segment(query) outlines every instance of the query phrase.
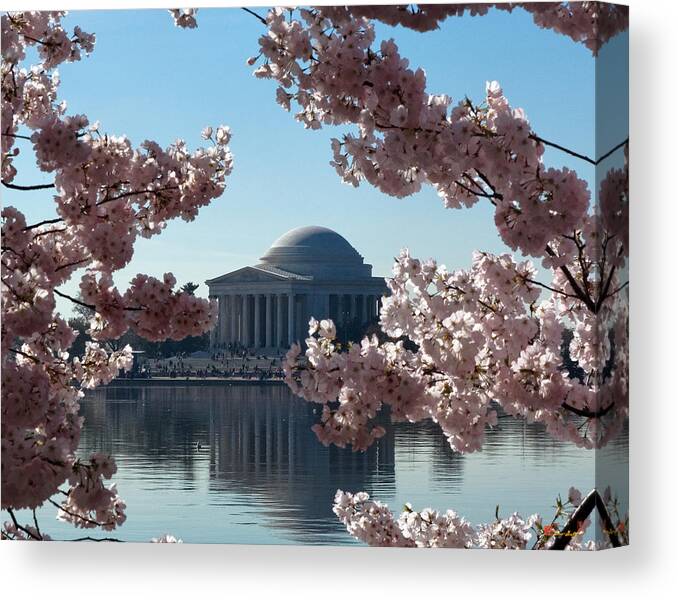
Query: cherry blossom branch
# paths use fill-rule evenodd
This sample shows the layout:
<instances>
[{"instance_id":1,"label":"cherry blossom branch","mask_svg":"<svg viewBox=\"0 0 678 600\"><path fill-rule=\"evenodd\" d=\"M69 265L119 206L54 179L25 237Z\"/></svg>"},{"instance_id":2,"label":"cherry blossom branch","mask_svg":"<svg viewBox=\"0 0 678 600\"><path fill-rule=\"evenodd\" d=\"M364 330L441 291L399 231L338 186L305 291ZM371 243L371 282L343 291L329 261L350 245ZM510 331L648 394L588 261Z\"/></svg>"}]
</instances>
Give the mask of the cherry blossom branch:
<instances>
[{"instance_id":1,"label":"cherry blossom branch","mask_svg":"<svg viewBox=\"0 0 678 600\"><path fill-rule=\"evenodd\" d=\"M481 196L490 199L497 197L497 194L489 194L483 191L476 191L468 187L464 184L457 180L456 179L454 183L466 191L473 196Z\"/></svg>"},{"instance_id":2,"label":"cherry blossom branch","mask_svg":"<svg viewBox=\"0 0 678 600\"><path fill-rule=\"evenodd\" d=\"M240 8L246 12L250 14L259 20L262 24L266 25L267 23L266 19L250 9L245 7Z\"/></svg>"},{"instance_id":3,"label":"cherry blossom branch","mask_svg":"<svg viewBox=\"0 0 678 600\"><path fill-rule=\"evenodd\" d=\"M96 203L96 207L106 204L106 203L132 196L146 194L159 194L164 191L171 191L179 189L179 186L167 186L167 187L155 189L138 190L134 190L122 193L116 196L109 197L102 200Z\"/></svg>"},{"instance_id":4,"label":"cherry blossom branch","mask_svg":"<svg viewBox=\"0 0 678 600\"><path fill-rule=\"evenodd\" d=\"M597 310L601 307L603 303L608 296L609 289L612 282L613 277L616 270L616 266L613 266L610 270L609 274L604 287L601 293L597 303ZM617 256L620 257L623 250L623 247L620 247Z\"/></svg>"},{"instance_id":5,"label":"cherry blossom branch","mask_svg":"<svg viewBox=\"0 0 678 600\"><path fill-rule=\"evenodd\" d=\"M69 515L75 518L86 522L98 527L103 527L104 524L84 516L76 514L70 511L63 506L56 502L49 497L47 501L60 510Z\"/></svg>"},{"instance_id":6,"label":"cherry blossom branch","mask_svg":"<svg viewBox=\"0 0 678 600\"><path fill-rule=\"evenodd\" d=\"M550 146L557 149L562 151L570 155L583 160L591 164L595 165L597 164L596 160L589 157L583 154L574 151L554 142L549 141L535 134L530 134L530 138L536 141L545 145Z\"/></svg>"},{"instance_id":7,"label":"cherry blossom branch","mask_svg":"<svg viewBox=\"0 0 678 600\"><path fill-rule=\"evenodd\" d=\"M54 293L59 296L72 302L83 307L88 308L92 310L96 310L96 307L94 305L86 303L78 299L64 293L54 288Z\"/></svg>"},{"instance_id":8,"label":"cherry blossom branch","mask_svg":"<svg viewBox=\"0 0 678 600\"><path fill-rule=\"evenodd\" d=\"M42 540L42 537L37 536L32 532L28 529L20 525L17 520L13 510L11 508L7 508L7 511L11 518L16 529L21 531L30 537L37 540Z\"/></svg>"},{"instance_id":9,"label":"cherry blossom branch","mask_svg":"<svg viewBox=\"0 0 678 600\"><path fill-rule=\"evenodd\" d=\"M546 289L554 293L556 293L566 297L576 298L579 299L579 297L573 294L570 294L561 290L552 287L548 285L533 279L529 278L524 278L524 281L528 282Z\"/></svg>"},{"instance_id":10,"label":"cherry blossom branch","mask_svg":"<svg viewBox=\"0 0 678 600\"><path fill-rule=\"evenodd\" d=\"M63 218L55 218L53 219L47 219L31 225L29 225L23 228L23 231L27 231L36 228L49 224L54 224L58 223L63 222Z\"/></svg>"},{"instance_id":11,"label":"cherry blossom branch","mask_svg":"<svg viewBox=\"0 0 678 600\"><path fill-rule=\"evenodd\" d=\"M22 260L23 263L27 265L29 264L21 254L11 247L4 245L1 246L1 251L4 255L5 252L10 252ZM4 284L5 282L7 286L11 289L11 287L3 278L2 280ZM3 266L5 266L5 263L3 263Z\"/></svg>"},{"instance_id":12,"label":"cherry blossom branch","mask_svg":"<svg viewBox=\"0 0 678 600\"><path fill-rule=\"evenodd\" d=\"M591 411L587 409L580 409L568 404L564 401L561 406L565 409L579 416L589 418L599 418L605 415L614 407L615 403L611 402L609 405L602 409L597 411Z\"/></svg>"},{"instance_id":13,"label":"cherry blossom branch","mask_svg":"<svg viewBox=\"0 0 678 600\"><path fill-rule=\"evenodd\" d=\"M35 507L32 511L34 525L39 537L42 539L43 537L38 524L36 512L36 511Z\"/></svg>"},{"instance_id":14,"label":"cherry blossom branch","mask_svg":"<svg viewBox=\"0 0 678 600\"><path fill-rule=\"evenodd\" d=\"M410 503L406 503L400 516L396 516L386 504L373 499L365 492L350 493L338 489L334 498L333 511L354 538L371 546L381 546L419 548L437 548L444 547L469 549L474 548L523 550L536 532L536 541L532 548L538 550L563 550L567 548L574 550L601 549L607 545L593 541L582 543L583 536L591 521L588 517L596 507L602 519L603 530L608 536L612 548L621 545L617 532L623 535L623 544L628 543L628 538L623 533L627 525L622 521L617 508L617 499L609 498L610 510L606 502L595 489L584 499L578 489L570 487L566 501L558 495L555 515L549 523L544 524L540 514L532 514L526 519L517 513L502 519L497 505L493 522L474 525L450 508L444 512L428 508L419 511L414 509ZM562 529L558 529L561 518L565 521ZM618 527L614 526L611 515L618 521ZM611 492L608 488L605 492L606 499Z\"/></svg>"},{"instance_id":15,"label":"cherry blossom branch","mask_svg":"<svg viewBox=\"0 0 678 600\"><path fill-rule=\"evenodd\" d=\"M496 314L496 309L489 305L485 302L479 298L476 298L477 302L482 306L492 312ZM453 289L464 295L468 293L461 288L455 285L448 286L446 287L449 289ZM444 372L439 374L444 375Z\"/></svg>"},{"instance_id":16,"label":"cherry blossom branch","mask_svg":"<svg viewBox=\"0 0 678 600\"><path fill-rule=\"evenodd\" d=\"M577 282L567 266L564 265L559 268L563 273L573 289L578 299L580 299L595 315L597 312L596 304L586 295ZM546 251L550 256L555 257L557 256L551 247L547 245Z\"/></svg>"},{"instance_id":17,"label":"cherry blossom branch","mask_svg":"<svg viewBox=\"0 0 678 600\"><path fill-rule=\"evenodd\" d=\"M50 47L56 45L52 42L48 41L47 42L43 40L33 37L23 32L19 32L25 39L45 46Z\"/></svg>"},{"instance_id":18,"label":"cherry blossom branch","mask_svg":"<svg viewBox=\"0 0 678 600\"><path fill-rule=\"evenodd\" d=\"M627 138L613 147L613 148L597 159L590 158L589 156L579 153L559 144L545 139L533 133L529 137L534 140L547 146L550 146L589 163L595 166L607 158L617 150L627 144L630 138Z\"/></svg>"},{"instance_id":19,"label":"cherry blossom branch","mask_svg":"<svg viewBox=\"0 0 678 600\"><path fill-rule=\"evenodd\" d=\"M629 143L629 138L627 137L626 139L615 146L610 150L599 158L596 162L596 164L600 163L611 155L617 150Z\"/></svg>"},{"instance_id":20,"label":"cherry blossom branch","mask_svg":"<svg viewBox=\"0 0 678 600\"><path fill-rule=\"evenodd\" d=\"M82 301L78 299L59 291L58 289L53 289L55 294L74 303L89 309L96 311L96 306ZM130 311L142 311L147 309L144 307L123 307L123 310Z\"/></svg>"},{"instance_id":21,"label":"cherry blossom branch","mask_svg":"<svg viewBox=\"0 0 678 600\"><path fill-rule=\"evenodd\" d=\"M599 298L596 304L598 310L602 304L607 297L609 290L616 268L613 266L610 270L607 280Z\"/></svg>"},{"instance_id":22,"label":"cherry blossom branch","mask_svg":"<svg viewBox=\"0 0 678 600\"><path fill-rule=\"evenodd\" d=\"M116 538L107 537L105 538L96 538L89 536L77 538L73 539L65 540L62 541L73 542L87 541L96 542L108 542L123 543L126 541Z\"/></svg>"},{"instance_id":23,"label":"cherry blossom branch","mask_svg":"<svg viewBox=\"0 0 678 600\"><path fill-rule=\"evenodd\" d=\"M88 257L77 261L75 261L61 265L55 268L55 272L57 272L67 268L88 262L91 258Z\"/></svg>"},{"instance_id":24,"label":"cherry blossom branch","mask_svg":"<svg viewBox=\"0 0 678 600\"><path fill-rule=\"evenodd\" d=\"M5 189L28 191L54 188L55 216L29 225L23 212L12 206L3 206L2 247L3 334L10 341L3 357L3 449L8 432L34 442L36 429L54 444L29 443L10 449L5 461L12 466L3 476L3 502L10 510L37 508L53 497L73 474L82 422L78 417L80 391L106 383L132 364L131 347L112 352L98 342L118 338L131 328L147 339L180 339L208 331L216 317L211 302L173 290L176 281L170 272L161 280L138 274L123 298L114 287L111 274L131 261L137 233L158 234L165 223L177 217L193 220L199 209L223 194L233 160L228 146L231 136L228 126L218 126L212 148L189 152L182 140L163 148L149 140L133 151L129 138L101 135L86 115L64 116L57 92L59 82L54 70L62 62L76 62L94 49L95 37L76 26L71 37L63 29L60 12L24 12L3 15L3 70L9 88L2 98L3 119L2 140L8 148L20 138L32 142L39 171L58 175L41 185L20 185L12 162L16 153L4 152L1 182ZM125 522L125 506L114 487L106 488L102 479L109 479L116 468L111 457L93 452L93 462L75 487L82 493L70 493L58 517L77 525L102 525L111 530ZM54 305L60 297L91 310L102 309L82 358L67 355L74 335ZM8 521L3 539L50 539L39 529L35 512L32 525ZM66 284L77 267L96 261L81 280L82 300L54 288ZM101 184L104 179L93 173L100 167L108 173L113 159L123 176L112 185ZM36 460L44 465L40 486L24 486ZM38 52L38 65L22 65L31 45ZM31 391L30 420L19 400ZM194 12L177 15L185 26L191 26ZM97 207L118 200L123 204L103 212ZM33 87L30 94L23 88L29 81ZM211 139L211 127L201 137ZM54 412L54 402L64 409ZM64 143L53 144L55 137Z\"/></svg>"},{"instance_id":25,"label":"cherry blossom branch","mask_svg":"<svg viewBox=\"0 0 678 600\"><path fill-rule=\"evenodd\" d=\"M582 282L585 292L588 297L592 297L590 288L589 287L589 270L584 257L584 252L586 244L579 242L576 235L573 237L578 250L577 260L579 264L581 270L582 276Z\"/></svg>"},{"instance_id":26,"label":"cherry blossom branch","mask_svg":"<svg viewBox=\"0 0 678 600\"><path fill-rule=\"evenodd\" d=\"M41 362L36 358L36 357L14 348L10 348L9 351L10 352L17 355L23 356L23 357L37 363Z\"/></svg>"},{"instance_id":27,"label":"cherry blossom branch","mask_svg":"<svg viewBox=\"0 0 678 600\"><path fill-rule=\"evenodd\" d=\"M604 502L597 490L594 489L588 494L577 508L572 514L562 529L558 532L555 540L549 549L554 550L564 550L568 545L575 534L579 531L582 524L596 507L603 521L603 529L607 534L613 547L620 547L620 542Z\"/></svg>"},{"instance_id":28,"label":"cherry blossom branch","mask_svg":"<svg viewBox=\"0 0 678 600\"><path fill-rule=\"evenodd\" d=\"M5 187L16 190L23 191L30 191L55 188L55 184L43 184L26 186L10 183L3 180L2 183Z\"/></svg>"},{"instance_id":29,"label":"cherry blossom branch","mask_svg":"<svg viewBox=\"0 0 678 600\"><path fill-rule=\"evenodd\" d=\"M170 191L178 189L178 186L169 186L167 187L149 190L135 190L119 194L119 195L106 198L96 203L95 206L100 206L117 200L136 195L147 194L158 194L164 191ZM24 231L30 230L44 225L61 223L65 219L56 217L58 218L47 219L31 225L29 225L23 228ZM9 186L13 184L4 184Z\"/></svg>"},{"instance_id":30,"label":"cherry blossom branch","mask_svg":"<svg viewBox=\"0 0 678 600\"><path fill-rule=\"evenodd\" d=\"M39 238L45 235L48 235L56 233L62 233L67 231L66 227L60 229L52 229L39 232L38 233L34 235L33 239L34 241Z\"/></svg>"},{"instance_id":31,"label":"cherry blossom branch","mask_svg":"<svg viewBox=\"0 0 678 600\"><path fill-rule=\"evenodd\" d=\"M19 134L14 134L7 131L1 134L8 137L18 138L17 139L31 140L31 138L32 137Z\"/></svg>"},{"instance_id":32,"label":"cherry blossom branch","mask_svg":"<svg viewBox=\"0 0 678 600\"><path fill-rule=\"evenodd\" d=\"M620 291L629 285L629 281L626 281L626 282L619 286L612 292L608 293L606 297L608 298L612 297Z\"/></svg>"},{"instance_id":33,"label":"cherry blossom branch","mask_svg":"<svg viewBox=\"0 0 678 600\"><path fill-rule=\"evenodd\" d=\"M502 194L497 192L495 187L493 186L488 177L478 170L474 169L478 175L483 181L492 191L493 192L493 196L499 199L503 199L503 195Z\"/></svg>"}]
</instances>

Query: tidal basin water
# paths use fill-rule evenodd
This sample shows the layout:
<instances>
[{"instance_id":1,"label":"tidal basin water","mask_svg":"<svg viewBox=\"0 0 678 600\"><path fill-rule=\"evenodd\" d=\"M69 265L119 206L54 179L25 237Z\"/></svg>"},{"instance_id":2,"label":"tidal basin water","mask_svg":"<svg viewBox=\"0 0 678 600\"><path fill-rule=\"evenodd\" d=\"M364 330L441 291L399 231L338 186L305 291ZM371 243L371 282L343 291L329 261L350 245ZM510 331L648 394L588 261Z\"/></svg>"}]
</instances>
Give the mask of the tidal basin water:
<instances>
[{"instance_id":1,"label":"tidal basin water","mask_svg":"<svg viewBox=\"0 0 678 600\"><path fill-rule=\"evenodd\" d=\"M310 427L318 420L318 407L294 397L285 386L263 385L184 386L152 384L141 387L110 387L94 391L81 402L85 422L80 449L84 457L92 451L110 452L116 457L119 469L114 479L127 505L128 521L111 535L130 541L146 541L167 532L194 543L289 544L355 544L331 511L332 500L337 487L349 491L364 490L399 512L406 500L416 507L452 508L475 523L493 520L497 503L504 517L515 510L525 516L536 511L551 518L556 494L566 495L571 484L586 492L594 486L596 463L593 452L555 441L540 427L504 417L488 436L482 452L463 456L452 452L434 423L388 425L386 435L364 454L320 445ZM81 535L106 536L93 530L79 530L55 520L55 508L40 509L41 528L57 539L74 539ZM613 480L624 477L628 439L626 431L605 450L605 467Z\"/></svg>"}]
</instances>

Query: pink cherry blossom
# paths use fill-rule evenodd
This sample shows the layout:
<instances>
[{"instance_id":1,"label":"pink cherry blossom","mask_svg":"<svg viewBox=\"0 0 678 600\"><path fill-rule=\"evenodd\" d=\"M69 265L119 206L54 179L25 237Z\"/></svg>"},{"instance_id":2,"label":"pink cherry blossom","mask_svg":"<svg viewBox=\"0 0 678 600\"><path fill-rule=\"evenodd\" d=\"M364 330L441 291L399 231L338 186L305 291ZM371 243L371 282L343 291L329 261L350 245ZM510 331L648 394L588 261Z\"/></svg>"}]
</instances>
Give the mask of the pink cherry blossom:
<instances>
[{"instance_id":1,"label":"pink cherry blossom","mask_svg":"<svg viewBox=\"0 0 678 600\"><path fill-rule=\"evenodd\" d=\"M173 274L167 273L160 279L139 273L122 293L113 285L113 274L130 263L137 238L158 235L170 219L194 220L200 208L222 195L232 164L229 128L220 126L206 137L210 147L191 151L182 139L165 148L150 140L135 149L126 137L102 133L99 123L91 124L86 115L68 115L58 95L59 80L55 67L64 62L74 62L93 51L95 37L76 26L71 34L64 31L61 12L18 12L2 16L2 180L5 187L30 194L35 187L12 184L18 174L13 163L19 141L34 152L38 168L53 177L56 218L28 225L22 212L7 203L3 209L2 290L2 507L14 517L14 509L34 509L48 502L59 507L58 517L78 527L111 530L125 522L125 504L110 481L116 471L114 458L94 452L87 461L75 458L84 419L78 415L81 391L107 383L133 363L130 346L111 352L103 342L121 337L129 329L154 340L200 335L212 327L217 316L214 304L176 289ZM56 310L57 295L93 309L90 330L92 338L81 357L68 355L76 335ZM10 523L3 528L3 536L12 539L50 539L36 528ZM81 270L79 298L70 297L59 288ZM191 26L192 10L176 16L182 26ZM29 47L37 48L38 64L28 65Z\"/></svg>"},{"instance_id":2,"label":"pink cherry blossom","mask_svg":"<svg viewBox=\"0 0 678 600\"><path fill-rule=\"evenodd\" d=\"M485 102L475 106L467 98L455 104L447 95L428 92L426 74L401 55L394 39L376 40L375 20L426 30L447 16L464 13L466 6L450 7L320 7L289 12L273 8L266 16L267 33L259 39L260 61L254 75L278 82L277 98L305 127L354 126L352 131L332 140L333 166L344 182L357 186L366 183L393 197L409 196L428 184L437 190L447 208L462 209L481 201L492 203L497 231L508 248L540 261L551 277L538 282L536 265L479 252L470 269L450 273L434 261L419 261L404 251L397 260L380 316L380 327L390 341L367 339L349 348L339 347L332 332L312 325L304 356L293 348L286 365L288 383L297 394L325 406L314 430L323 443L363 449L384 433L373 421L386 405L395 421L431 419L439 424L455 451L480 450L486 428L494 425L497 405L510 415L545 424L550 434L586 447L600 447L620 430L628 411L627 340L627 294L624 270L628 249L628 168L611 170L601 184L599 204L574 170L548 167L542 160L546 142L532 130L525 110L511 106L498 82L487 82ZM597 5L564 4L535 6L525 5L541 26L552 28L597 51L598 45L591 24L609 20L609 36L625 27L625 9L597 9ZM563 329L573 333L566 355L584 374L583 379L563 369ZM469 8L473 14L485 14L489 6Z\"/></svg>"},{"instance_id":3,"label":"pink cherry blossom","mask_svg":"<svg viewBox=\"0 0 678 600\"><path fill-rule=\"evenodd\" d=\"M533 549L549 549L565 527L573 518L578 505L570 501L564 503L558 498L556 515L550 523L543 524L543 518L537 513L525 518L516 513L500 519L498 506L495 520L474 525L449 508L445 513L429 508L416 512L408 502L397 518L387 505L373 499L365 492L351 493L337 490L332 509L352 537L371 546L384 546L428 548L440 547L514 550ZM595 550L612 546L606 534L604 542L582 542L583 537L592 522L589 518L581 523L576 535L568 535L567 550ZM624 543L628 543L628 533L626 529L627 516L620 516L616 499L608 498L605 509L612 520ZM581 499L581 491L571 487L570 494Z\"/></svg>"}]
</instances>

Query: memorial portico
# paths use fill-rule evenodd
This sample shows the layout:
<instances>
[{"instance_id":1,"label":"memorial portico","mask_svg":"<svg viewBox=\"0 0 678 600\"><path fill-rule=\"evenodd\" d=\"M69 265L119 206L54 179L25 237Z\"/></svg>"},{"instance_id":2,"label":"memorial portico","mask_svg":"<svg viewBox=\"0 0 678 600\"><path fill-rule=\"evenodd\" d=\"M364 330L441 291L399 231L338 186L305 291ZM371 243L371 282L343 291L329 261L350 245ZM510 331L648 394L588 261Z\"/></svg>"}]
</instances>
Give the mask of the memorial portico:
<instances>
[{"instance_id":1,"label":"memorial portico","mask_svg":"<svg viewBox=\"0 0 678 600\"><path fill-rule=\"evenodd\" d=\"M254 349L271 350L288 348L291 344L307 338L308 322L311 317L333 319L339 328L347 322L365 326L377 317L383 295L388 292L384 278L372 277L372 268L344 237L329 229L315 226L295 229L285 234L275 241L257 265L246 267L207 281L210 297L217 299L219 306L219 321L211 334L211 347L216 348L235 344Z\"/></svg>"}]
</instances>

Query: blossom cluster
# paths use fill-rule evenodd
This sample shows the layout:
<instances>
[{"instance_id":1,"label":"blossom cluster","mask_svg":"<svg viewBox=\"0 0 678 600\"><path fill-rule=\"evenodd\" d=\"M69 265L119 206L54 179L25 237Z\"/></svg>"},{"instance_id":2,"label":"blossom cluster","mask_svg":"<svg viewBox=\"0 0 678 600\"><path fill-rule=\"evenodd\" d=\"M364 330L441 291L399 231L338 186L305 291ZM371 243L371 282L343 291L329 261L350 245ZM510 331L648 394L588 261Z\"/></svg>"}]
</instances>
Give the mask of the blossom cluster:
<instances>
[{"instance_id":1,"label":"blossom cluster","mask_svg":"<svg viewBox=\"0 0 678 600\"><path fill-rule=\"evenodd\" d=\"M36 527L28 524L22 526L9 521L3 523L0 535L0 539L6 539L28 541L51 541L52 538L48 535L43 533Z\"/></svg>"},{"instance_id":2,"label":"blossom cluster","mask_svg":"<svg viewBox=\"0 0 678 600\"><path fill-rule=\"evenodd\" d=\"M90 456L88 464L78 461L74 464L69 479L70 487L66 493L67 498L60 506L58 518L80 528L90 528L99 527L107 531L114 529L126 520L125 509L125 504L118 495L115 484L105 487L103 480L109 480L118 471L113 457L100 453L95 453Z\"/></svg>"},{"instance_id":3,"label":"blossom cluster","mask_svg":"<svg viewBox=\"0 0 678 600\"><path fill-rule=\"evenodd\" d=\"M288 111L297 106L296 118L311 130L326 125L356 125L357 131L332 141L333 166L345 182L358 186L364 180L386 194L401 197L418 192L425 183L433 186L449 208L469 207L482 198L494 203L497 228L507 246L539 258L552 238L570 234L585 218L591 195L585 182L569 169L543 168L544 143L531 129L524 111L511 107L497 82L488 82L485 103L477 106L465 99L455 105L447 95L427 93L425 71L411 68L392 39L376 43L374 24L365 18L330 19L322 9L300 10L298 18L288 18L286 11L274 9L267 14L268 32L260 38L260 55L264 61L255 71L255 76L278 81L277 100ZM559 246L558 259L566 262L576 253L573 243Z\"/></svg>"},{"instance_id":4,"label":"blossom cluster","mask_svg":"<svg viewBox=\"0 0 678 600\"><path fill-rule=\"evenodd\" d=\"M601 185L600 202L593 202L586 182L569 168L548 168L542 160L546 143L532 130L524 110L511 107L498 82L488 82L484 102L478 106L465 99L454 105L448 96L428 94L424 70L411 68L392 39L376 43L374 23L382 7L319 8L292 12L274 9L266 15L267 31L259 40L261 63L254 75L278 81L277 99L288 111L297 106L296 118L311 130L326 125L356 125L357 131L333 140L333 166L346 182L357 186L364 180L390 196L409 196L426 184L434 186L448 208L470 207L481 199L494 205L496 230L508 248L536 259L551 273L551 282L537 282L535 267L504 256L477 255L470 270L449 273L433 261L420 262L405 252L397 260L380 316L380 327L392 340L382 343L367 338L346 352L312 322L305 357L294 348L287 363L288 381L297 394L325 405L316 432L323 442L365 448L384 431L372 422L384 405L390 406L392 418L413 421L430 418L439 423L455 450L472 451L481 448L485 427L495 424L495 403L514 416L543 422L554 435L591 448L604 444L621 426L628 407L626 267L628 252L628 170L611 170ZM569 6L578 23L595 6ZM564 322L572 332L572 341L563 357ZM582 378L564 367L566 357L585 373ZM409 9L383 7L387 14L409 15ZM546 20L551 9L534 9Z\"/></svg>"},{"instance_id":5,"label":"blossom cluster","mask_svg":"<svg viewBox=\"0 0 678 600\"><path fill-rule=\"evenodd\" d=\"M567 36L577 43L582 43L596 56L601 46L618 33L627 29L629 20L628 7L624 6L592 1L584 2L525 2L432 4L422 5L322 7L323 12L333 20L361 17L377 20L392 26L398 25L422 32L437 29L440 22L450 17L467 15L474 16L487 14L491 8L511 12L517 8L525 10L531 14L536 25Z\"/></svg>"},{"instance_id":6,"label":"blossom cluster","mask_svg":"<svg viewBox=\"0 0 678 600\"><path fill-rule=\"evenodd\" d=\"M197 22L196 15L199 9L188 8L184 9L168 9L173 18L175 26L190 29L197 27Z\"/></svg>"},{"instance_id":7,"label":"blossom cluster","mask_svg":"<svg viewBox=\"0 0 678 600\"><path fill-rule=\"evenodd\" d=\"M222 126L205 138L209 147L191 151L181 139L165 149L149 139L136 148L127 137L107 134L85 115L71 115L58 96L59 78L56 67L65 62L75 62L93 51L95 37L76 26L71 33L63 27L64 12L25 12L2 15L2 184L10 193L39 195L44 188L53 193L56 217L29 225L23 213L5 201L2 213L2 509L34 509L46 502L59 504L59 517L79 527L99 526L108 531L124 522L124 503L109 480L115 471L114 460L94 454L88 462L75 458L83 420L78 414L82 391L108 382L133 362L130 346L112 352L105 342L122 336L129 328L151 339L177 339L206 332L217 319L214 304L176 289L176 279L169 272L160 279L139 273L127 290L119 291L113 283L114 273L130 263L137 238L158 235L171 219L194 220L200 208L222 195L232 167L229 128ZM94 341L87 344L82 357L68 355L77 334L55 309L57 296L92 309L90 333ZM38 169L52 176L53 184L29 185L19 179L13 159L21 152L33 151ZM79 273L80 298L73 298L59 288ZM37 64L28 64L37 55Z\"/></svg>"},{"instance_id":8,"label":"blossom cluster","mask_svg":"<svg viewBox=\"0 0 678 600\"><path fill-rule=\"evenodd\" d=\"M619 430L628 414L627 303L623 291L609 297L595 316L571 294L554 293L542 301L534 267L529 261L515 262L511 256L476 252L471 269L450 271L433 260L421 262L404 249L399 256L388 284L391 294L383 299L379 325L389 339L380 342L375 335L345 348L338 342L332 321L311 321L304 355L297 344L289 352L284 366L287 383L298 396L322 405L321 422L313 427L321 442L363 450L385 432L376 422L381 412L393 421L415 422L430 419L437 423L455 451L470 452L481 449L487 428L496 424L499 406L506 414L543 424L553 436L588 448L604 446ZM562 351L565 320L575 323L567 353ZM582 379L563 367L565 354L586 374Z\"/></svg>"},{"instance_id":9,"label":"blossom cluster","mask_svg":"<svg viewBox=\"0 0 678 600\"><path fill-rule=\"evenodd\" d=\"M166 273L162 280L140 273L132 280L129 288L122 295L114 285L109 274L103 273L97 278L93 272L82 277L80 288L83 301L90 304L96 312L90 322L89 335L98 340L117 339L130 328L146 339L154 341L169 339L182 339L188 336L199 335L208 330L214 325L217 316L216 305L187 293L174 290L177 281L171 273Z\"/></svg>"},{"instance_id":10,"label":"blossom cluster","mask_svg":"<svg viewBox=\"0 0 678 600\"><path fill-rule=\"evenodd\" d=\"M568 527L582 501L582 493L572 486L565 501L557 497L554 516L548 523L538 514L533 514L526 518L514 513L504 518L499 517L499 508L494 521L474 525L451 509L443 512L428 508L418 512L408 503L397 518L386 504L371 499L366 492L351 493L337 490L332 510L354 538L371 546L396 547L486 549L550 549L559 536L568 536L567 550L593 550L610 547L609 537L599 540L582 541L592 521L587 518L577 523L571 534ZM628 517L619 515L618 502L607 487L604 493L605 510L610 515L615 534L621 538L621 543L628 543Z\"/></svg>"},{"instance_id":11,"label":"blossom cluster","mask_svg":"<svg viewBox=\"0 0 678 600\"><path fill-rule=\"evenodd\" d=\"M347 6L324 6L316 8L334 23L346 22L352 19L363 18L379 21L390 26L401 26L420 32L430 31L438 28L440 23L450 17L486 15L491 8L511 12L518 7L532 14L534 23L540 28L552 30L586 46L595 56L606 42L620 32L628 29L629 15L627 6L591 1L578 2L522 2L427 4ZM170 9L176 27L197 28L196 14L199 9Z\"/></svg>"}]
</instances>

